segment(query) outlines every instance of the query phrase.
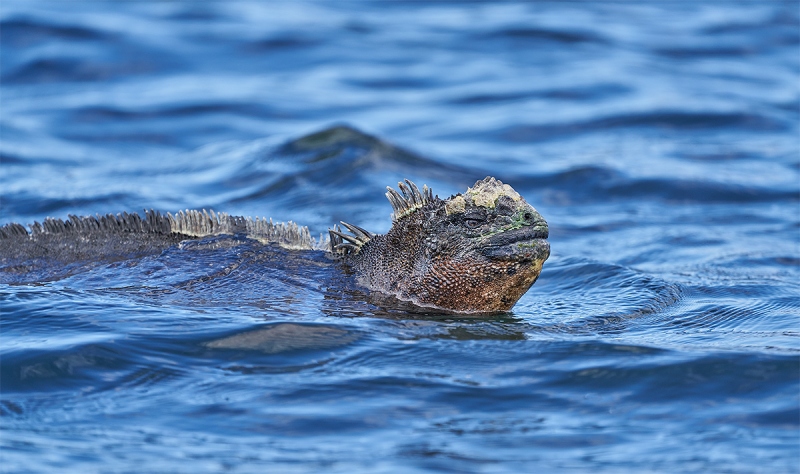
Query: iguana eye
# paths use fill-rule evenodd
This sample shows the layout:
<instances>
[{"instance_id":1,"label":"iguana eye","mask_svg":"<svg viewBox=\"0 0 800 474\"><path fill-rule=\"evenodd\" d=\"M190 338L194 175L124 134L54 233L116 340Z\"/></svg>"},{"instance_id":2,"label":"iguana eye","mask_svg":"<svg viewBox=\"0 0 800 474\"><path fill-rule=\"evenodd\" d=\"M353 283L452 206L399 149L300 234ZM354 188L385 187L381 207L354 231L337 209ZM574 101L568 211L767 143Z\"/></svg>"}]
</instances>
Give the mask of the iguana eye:
<instances>
[{"instance_id":1,"label":"iguana eye","mask_svg":"<svg viewBox=\"0 0 800 474\"><path fill-rule=\"evenodd\" d=\"M468 218L464 220L464 222L465 226L471 229L477 228L478 227L482 224L482 220L478 219L470 218Z\"/></svg>"}]
</instances>

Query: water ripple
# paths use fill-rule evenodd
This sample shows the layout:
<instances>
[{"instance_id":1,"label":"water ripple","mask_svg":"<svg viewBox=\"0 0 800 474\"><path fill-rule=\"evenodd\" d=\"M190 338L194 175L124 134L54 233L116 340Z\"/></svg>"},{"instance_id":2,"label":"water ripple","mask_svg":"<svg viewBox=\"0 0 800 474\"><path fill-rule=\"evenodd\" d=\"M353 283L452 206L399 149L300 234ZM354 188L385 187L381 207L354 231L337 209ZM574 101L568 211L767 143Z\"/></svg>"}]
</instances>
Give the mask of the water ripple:
<instances>
[{"instance_id":1,"label":"water ripple","mask_svg":"<svg viewBox=\"0 0 800 474\"><path fill-rule=\"evenodd\" d=\"M470 318L431 312L364 290L320 252L291 252L225 236L114 261L95 258L65 266L47 260L1 273L2 342L0 370L3 468L9 472L117 471L192 472L249 471L358 472L454 471L729 472L796 472L800 336L798 268L797 57L799 16L792 2L718 4L679 2L623 3L393 2L163 3L51 2L46 5L9 0L0 14L1 223L83 214L201 208L305 223L317 235L341 219L384 233L391 223L384 188L408 177L446 198L490 174L514 186L550 223L553 254L536 284L509 313Z\"/></svg>"}]
</instances>

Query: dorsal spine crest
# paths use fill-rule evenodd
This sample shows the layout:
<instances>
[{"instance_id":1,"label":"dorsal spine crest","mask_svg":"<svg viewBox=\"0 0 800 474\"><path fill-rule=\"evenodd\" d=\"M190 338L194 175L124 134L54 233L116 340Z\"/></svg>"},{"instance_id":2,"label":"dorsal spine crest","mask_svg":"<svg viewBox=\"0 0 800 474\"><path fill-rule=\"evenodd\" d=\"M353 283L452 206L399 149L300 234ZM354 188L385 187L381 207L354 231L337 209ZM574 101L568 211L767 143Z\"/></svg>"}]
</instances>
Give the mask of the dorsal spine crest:
<instances>
[{"instance_id":1,"label":"dorsal spine crest","mask_svg":"<svg viewBox=\"0 0 800 474\"><path fill-rule=\"evenodd\" d=\"M70 214L67 220L48 218L30 225L30 233L22 225L13 223L0 226L0 239L24 238L33 240L45 235L90 235L94 233L107 235L132 233L161 235L176 234L200 238L226 234L231 235L241 234L265 244L276 244L286 249L315 250L328 250L329 242L321 236L319 240L312 238L308 229L293 222L277 223L270 219L232 216L226 213L217 213L212 210L187 210L165 215L153 210L144 210L144 219L137 213L124 213L80 217Z\"/></svg>"},{"instance_id":2,"label":"dorsal spine crest","mask_svg":"<svg viewBox=\"0 0 800 474\"><path fill-rule=\"evenodd\" d=\"M270 219L234 216L223 212L217 213L203 209L202 211L192 210L181 211L174 215L169 213L167 215L172 231L190 236L201 237L225 234L243 234L247 237L267 244L274 243L288 249L321 249L327 247L321 238L319 242L312 238L307 227L299 225L291 221L284 223L275 223Z\"/></svg>"},{"instance_id":3,"label":"dorsal spine crest","mask_svg":"<svg viewBox=\"0 0 800 474\"><path fill-rule=\"evenodd\" d=\"M370 241L374 235L373 234L358 226L341 221L341 225L345 227L353 235L345 234L337 224L333 229L329 229L330 241L330 248L332 253L343 256L353 253L358 253L363 245Z\"/></svg>"},{"instance_id":4,"label":"dorsal spine crest","mask_svg":"<svg viewBox=\"0 0 800 474\"><path fill-rule=\"evenodd\" d=\"M433 201L432 190L424 185L422 191L410 180L406 179L402 182L398 182L398 187L403 194L388 186L386 196L393 208L392 219L395 222L411 214L428 203Z\"/></svg>"}]
</instances>

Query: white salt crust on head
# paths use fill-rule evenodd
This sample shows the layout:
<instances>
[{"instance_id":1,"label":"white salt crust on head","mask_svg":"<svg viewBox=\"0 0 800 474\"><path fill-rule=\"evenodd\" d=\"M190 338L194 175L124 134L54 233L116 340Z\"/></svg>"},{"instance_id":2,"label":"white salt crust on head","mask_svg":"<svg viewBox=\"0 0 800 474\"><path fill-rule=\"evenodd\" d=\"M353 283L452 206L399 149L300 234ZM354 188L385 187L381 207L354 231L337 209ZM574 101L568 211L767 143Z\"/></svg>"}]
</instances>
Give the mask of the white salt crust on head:
<instances>
[{"instance_id":1,"label":"white salt crust on head","mask_svg":"<svg viewBox=\"0 0 800 474\"><path fill-rule=\"evenodd\" d=\"M498 199L503 196L508 197L518 203L522 198L510 185L504 184L494 178L490 178L478 182L472 187L467 189L465 195L458 195L451 198L446 205L446 210L447 214L462 213L465 211L468 199L474 205L488 208L492 208L496 207Z\"/></svg>"}]
</instances>

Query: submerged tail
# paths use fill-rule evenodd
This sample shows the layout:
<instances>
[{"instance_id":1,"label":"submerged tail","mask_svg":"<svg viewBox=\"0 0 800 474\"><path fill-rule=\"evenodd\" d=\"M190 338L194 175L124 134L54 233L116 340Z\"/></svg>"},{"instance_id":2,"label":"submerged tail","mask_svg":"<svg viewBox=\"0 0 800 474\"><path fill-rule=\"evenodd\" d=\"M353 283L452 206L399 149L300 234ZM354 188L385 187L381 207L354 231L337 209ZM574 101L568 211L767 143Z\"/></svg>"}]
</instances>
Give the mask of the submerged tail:
<instances>
[{"instance_id":1,"label":"submerged tail","mask_svg":"<svg viewBox=\"0 0 800 474\"><path fill-rule=\"evenodd\" d=\"M183 240L221 235L240 235L268 244L275 244L288 249L311 250L328 250L330 245L328 239L313 239L307 227L291 222L285 223L273 223L271 219L243 217L209 211L189 210L164 214L152 210L144 212L144 218L137 213L125 213L78 217L71 214L67 220L48 218L41 223L36 222L29 226L30 231L20 224L12 223L0 227L0 265L7 266L38 258L51 258L61 261L70 261L121 255L141 255L160 251Z\"/></svg>"}]
</instances>

